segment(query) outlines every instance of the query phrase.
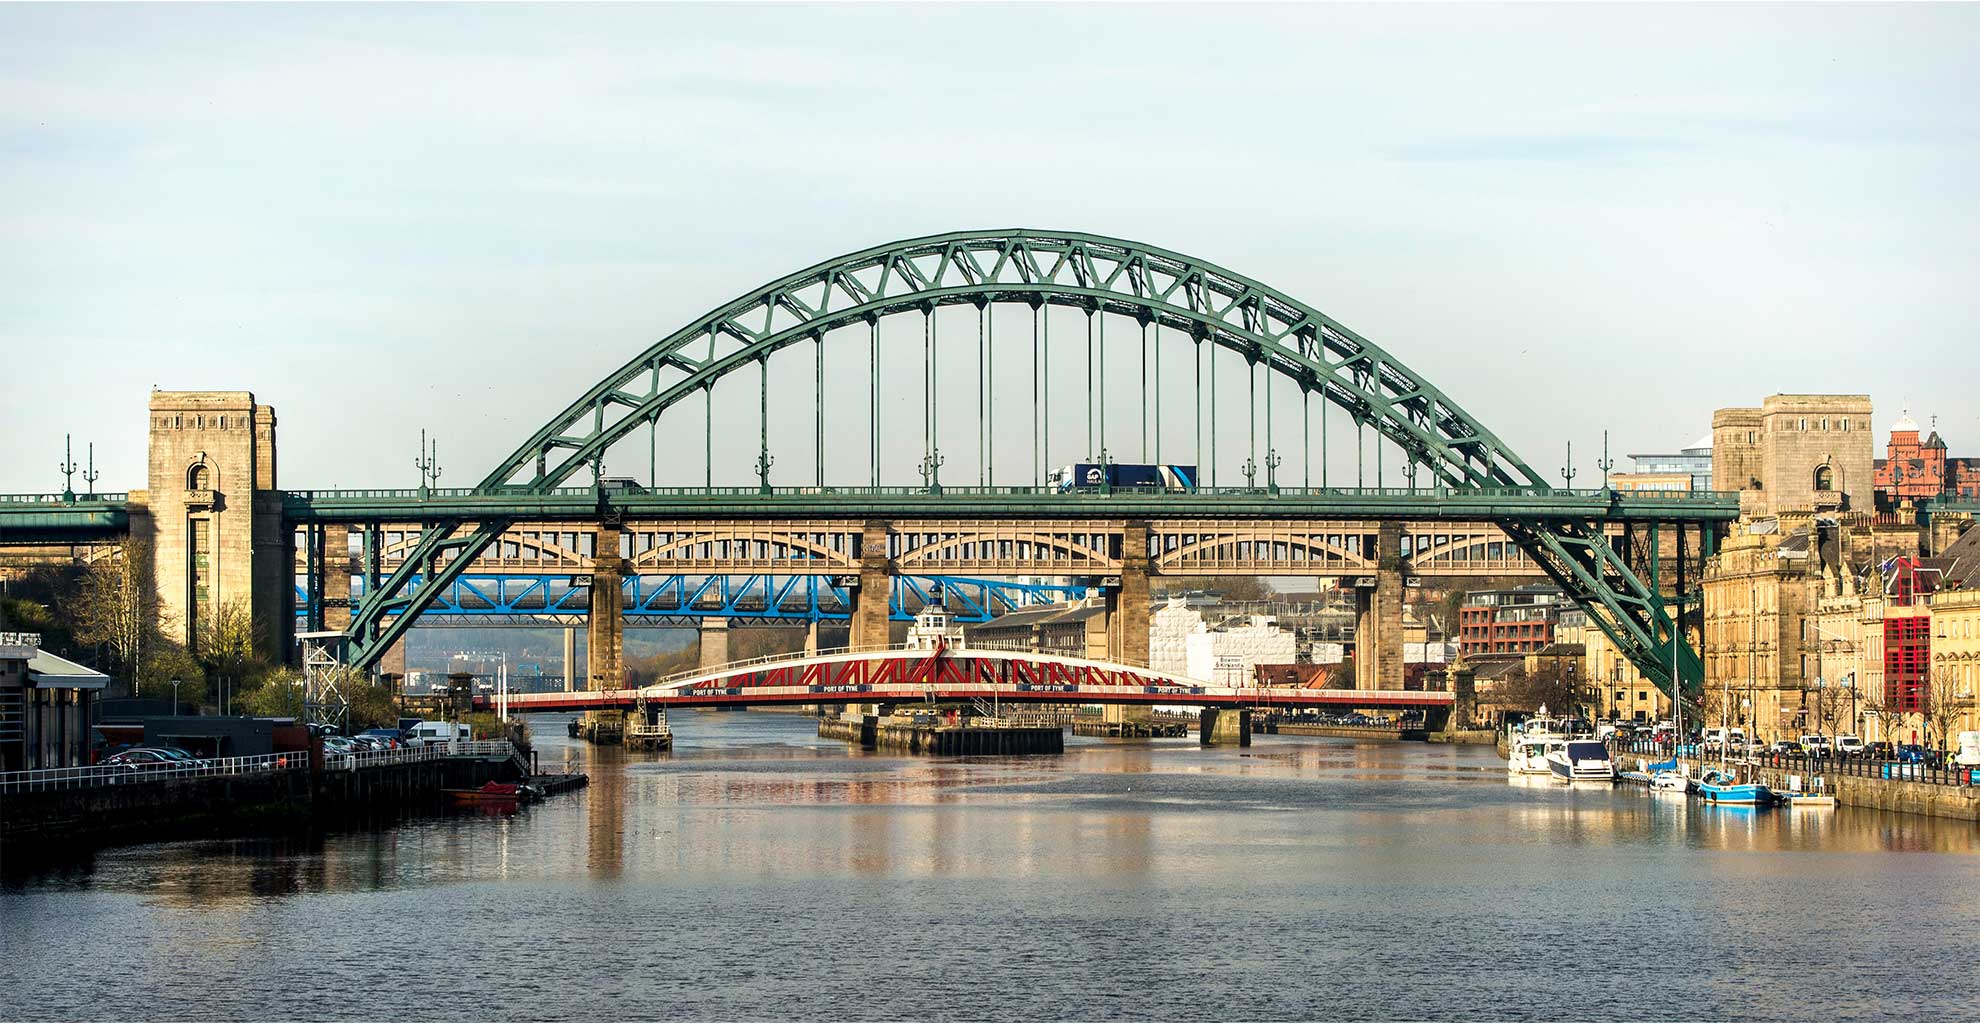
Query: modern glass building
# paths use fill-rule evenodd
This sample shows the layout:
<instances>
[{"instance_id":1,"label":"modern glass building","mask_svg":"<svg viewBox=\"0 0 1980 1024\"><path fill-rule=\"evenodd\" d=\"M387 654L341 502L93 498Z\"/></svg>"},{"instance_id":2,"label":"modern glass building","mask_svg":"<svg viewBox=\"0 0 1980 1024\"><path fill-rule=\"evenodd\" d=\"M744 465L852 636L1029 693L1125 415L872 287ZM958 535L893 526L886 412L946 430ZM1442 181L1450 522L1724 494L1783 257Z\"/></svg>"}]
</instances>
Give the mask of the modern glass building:
<instances>
[{"instance_id":1,"label":"modern glass building","mask_svg":"<svg viewBox=\"0 0 1980 1024\"><path fill-rule=\"evenodd\" d=\"M1693 444L1674 454L1631 454L1635 472L1641 474L1689 474L1692 480L1692 488L1703 492L1712 488L1712 435L1708 433Z\"/></svg>"}]
</instances>

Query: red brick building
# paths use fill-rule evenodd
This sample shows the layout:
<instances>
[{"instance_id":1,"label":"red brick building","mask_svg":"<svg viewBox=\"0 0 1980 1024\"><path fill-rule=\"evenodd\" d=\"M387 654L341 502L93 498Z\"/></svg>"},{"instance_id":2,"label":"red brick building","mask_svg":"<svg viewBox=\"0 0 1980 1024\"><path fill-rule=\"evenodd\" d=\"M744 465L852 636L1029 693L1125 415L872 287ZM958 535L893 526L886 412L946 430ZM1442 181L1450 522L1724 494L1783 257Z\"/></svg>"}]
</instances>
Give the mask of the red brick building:
<instances>
[{"instance_id":1,"label":"red brick building","mask_svg":"<svg viewBox=\"0 0 1980 1024\"><path fill-rule=\"evenodd\" d=\"M1875 489L1879 507L1891 508L1905 501L1920 503L1946 497L1980 498L1980 458L1948 458L1946 444L1935 430L1921 440L1919 426L1906 415L1892 425L1886 457L1875 462Z\"/></svg>"},{"instance_id":2,"label":"red brick building","mask_svg":"<svg viewBox=\"0 0 1980 1024\"><path fill-rule=\"evenodd\" d=\"M1475 591L1467 594L1458 614L1458 639L1462 653L1466 656L1482 654L1521 654L1537 651L1553 642L1555 626L1565 602L1565 595L1556 588L1543 584L1496 591Z\"/></svg>"}]
</instances>

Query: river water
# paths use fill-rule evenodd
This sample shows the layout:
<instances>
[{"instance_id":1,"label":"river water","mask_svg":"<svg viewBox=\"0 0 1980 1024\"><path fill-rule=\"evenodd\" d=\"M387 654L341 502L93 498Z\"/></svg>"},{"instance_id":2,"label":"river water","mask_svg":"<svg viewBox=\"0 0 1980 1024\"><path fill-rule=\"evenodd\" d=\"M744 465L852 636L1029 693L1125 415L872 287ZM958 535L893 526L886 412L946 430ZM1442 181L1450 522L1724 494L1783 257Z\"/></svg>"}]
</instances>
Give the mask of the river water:
<instances>
[{"instance_id":1,"label":"river water","mask_svg":"<svg viewBox=\"0 0 1980 1024\"><path fill-rule=\"evenodd\" d=\"M0 1019L99 1018L1281 1019L1424 1018L1980 1018L1980 832L1967 823L1846 809L1824 812L1710 808L1638 789L1511 784L1491 749L1264 736L1248 749L1070 740L1062 758L936 760L862 754L816 737L813 721L775 713L676 714L677 751L651 756L564 741L561 718L538 720L540 760L591 772L593 785L502 817L466 813L306 841L208 841L116 848L63 868L8 869L0 893Z\"/></svg>"}]
</instances>

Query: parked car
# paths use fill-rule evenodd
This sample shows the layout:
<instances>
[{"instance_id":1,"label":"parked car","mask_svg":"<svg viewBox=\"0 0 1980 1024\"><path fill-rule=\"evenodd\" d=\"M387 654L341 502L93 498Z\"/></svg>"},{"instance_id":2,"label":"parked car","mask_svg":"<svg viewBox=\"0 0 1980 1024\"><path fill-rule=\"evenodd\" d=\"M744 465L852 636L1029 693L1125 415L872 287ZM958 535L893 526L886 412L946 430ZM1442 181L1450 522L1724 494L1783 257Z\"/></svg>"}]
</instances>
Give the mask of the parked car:
<instances>
[{"instance_id":1,"label":"parked car","mask_svg":"<svg viewBox=\"0 0 1980 1024\"><path fill-rule=\"evenodd\" d=\"M1774 742L1768 750L1770 754L1777 756L1800 756L1803 752L1801 745L1793 741L1782 739Z\"/></svg>"},{"instance_id":2,"label":"parked car","mask_svg":"<svg viewBox=\"0 0 1980 1024\"><path fill-rule=\"evenodd\" d=\"M1805 734L1800 737L1801 751L1809 757L1827 757L1831 752L1831 746L1827 737L1819 734Z\"/></svg>"},{"instance_id":3,"label":"parked car","mask_svg":"<svg viewBox=\"0 0 1980 1024\"><path fill-rule=\"evenodd\" d=\"M178 747L161 745L147 748L159 751L189 767L211 767L213 763L212 759L202 758Z\"/></svg>"},{"instance_id":4,"label":"parked car","mask_svg":"<svg viewBox=\"0 0 1980 1024\"><path fill-rule=\"evenodd\" d=\"M1913 743L1898 745L1893 759L1900 763L1911 764L1934 764L1931 753L1921 745Z\"/></svg>"},{"instance_id":5,"label":"parked car","mask_svg":"<svg viewBox=\"0 0 1980 1024\"><path fill-rule=\"evenodd\" d=\"M385 749L396 749L405 745L399 729L385 728L374 728L363 731L357 735L361 738L382 741Z\"/></svg>"},{"instance_id":6,"label":"parked car","mask_svg":"<svg viewBox=\"0 0 1980 1024\"><path fill-rule=\"evenodd\" d=\"M119 767L145 771L176 770L187 766L182 761L156 749L148 748L132 748L113 755L103 761L104 766Z\"/></svg>"},{"instance_id":7,"label":"parked car","mask_svg":"<svg viewBox=\"0 0 1980 1024\"><path fill-rule=\"evenodd\" d=\"M354 741L349 737L334 735L327 735L322 737L323 747L326 753L335 754L350 754L355 752L359 749Z\"/></svg>"},{"instance_id":8,"label":"parked car","mask_svg":"<svg viewBox=\"0 0 1980 1024\"><path fill-rule=\"evenodd\" d=\"M1863 750L1863 754L1867 759L1887 761L1895 759L1895 750L1891 742L1880 740L1867 744Z\"/></svg>"},{"instance_id":9,"label":"parked car","mask_svg":"<svg viewBox=\"0 0 1980 1024\"><path fill-rule=\"evenodd\" d=\"M1836 736L1835 751L1839 756L1848 757L1859 757L1863 755L1866 749L1864 742L1857 736L1845 734Z\"/></svg>"},{"instance_id":10,"label":"parked car","mask_svg":"<svg viewBox=\"0 0 1980 1024\"><path fill-rule=\"evenodd\" d=\"M1747 747L1746 733L1740 728L1714 728L1705 729L1700 745L1707 750L1741 750Z\"/></svg>"}]
</instances>

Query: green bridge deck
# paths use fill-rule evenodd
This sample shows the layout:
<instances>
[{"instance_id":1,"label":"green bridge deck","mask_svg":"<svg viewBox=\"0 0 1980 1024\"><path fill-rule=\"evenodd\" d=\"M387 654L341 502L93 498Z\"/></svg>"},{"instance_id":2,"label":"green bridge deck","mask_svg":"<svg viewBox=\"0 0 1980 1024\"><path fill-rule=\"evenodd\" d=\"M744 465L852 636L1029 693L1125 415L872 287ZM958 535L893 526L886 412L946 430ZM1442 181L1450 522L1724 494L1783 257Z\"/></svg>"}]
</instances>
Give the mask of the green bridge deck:
<instances>
[{"instance_id":1,"label":"green bridge deck","mask_svg":"<svg viewBox=\"0 0 1980 1024\"><path fill-rule=\"evenodd\" d=\"M666 488L628 492L569 487L544 493L465 489L422 492L397 490L291 491L285 496L285 515L294 522L500 518L519 521L581 520L607 513L630 519L694 516L808 516L893 517L914 515L1013 517L1095 515L1112 517L1267 516L1278 518L1430 518L1460 520L1573 517L1645 521L1731 521L1738 516L1737 494L1580 490L1419 488L1208 488L1187 492L1157 490L1065 493L1033 487L955 487L932 491L923 487L853 487L835 488Z\"/></svg>"},{"instance_id":2,"label":"green bridge deck","mask_svg":"<svg viewBox=\"0 0 1980 1024\"><path fill-rule=\"evenodd\" d=\"M518 521L580 521L608 514L629 519L707 516L944 516L1033 517L1044 516L1173 517L1197 515L1338 518L1488 520L1502 518L1588 517L1629 521L1725 522L1738 517L1737 493L1489 488L1206 488L1193 491L1130 490L1065 492L1021 486L928 488L856 486L835 488L669 488L628 490L561 488L539 494L525 490L435 489L300 490L283 492L285 518L296 523L502 519ZM66 498L61 494L0 495L0 530L10 535L105 532L128 527L127 494L107 493Z\"/></svg>"}]
</instances>

